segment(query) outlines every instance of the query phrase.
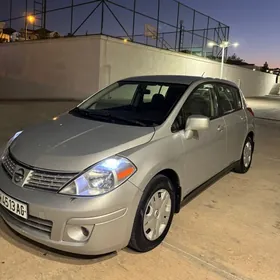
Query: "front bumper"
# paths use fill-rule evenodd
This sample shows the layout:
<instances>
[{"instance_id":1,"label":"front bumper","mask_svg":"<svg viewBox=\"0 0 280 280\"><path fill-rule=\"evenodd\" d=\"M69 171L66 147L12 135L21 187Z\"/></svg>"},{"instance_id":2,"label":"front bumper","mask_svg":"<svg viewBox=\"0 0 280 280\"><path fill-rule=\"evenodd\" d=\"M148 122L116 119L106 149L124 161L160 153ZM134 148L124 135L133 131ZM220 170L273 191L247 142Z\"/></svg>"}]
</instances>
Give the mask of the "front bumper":
<instances>
[{"instance_id":1,"label":"front bumper","mask_svg":"<svg viewBox=\"0 0 280 280\"><path fill-rule=\"evenodd\" d=\"M98 255L118 250L128 245L134 220L135 215L142 193L138 188L128 181L113 191L104 195L88 198L80 198L57 194L39 190L20 187L14 184L0 165L0 189L9 196L22 202L28 204L28 220L19 217L0 206L0 215L10 227L19 233L35 241L50 247L60 250L78 254L93 255ZM90 229L90 235L86 241L75 241L68 235L68 229L72 227L85 227Z\"/></svg>"}]
</instances>

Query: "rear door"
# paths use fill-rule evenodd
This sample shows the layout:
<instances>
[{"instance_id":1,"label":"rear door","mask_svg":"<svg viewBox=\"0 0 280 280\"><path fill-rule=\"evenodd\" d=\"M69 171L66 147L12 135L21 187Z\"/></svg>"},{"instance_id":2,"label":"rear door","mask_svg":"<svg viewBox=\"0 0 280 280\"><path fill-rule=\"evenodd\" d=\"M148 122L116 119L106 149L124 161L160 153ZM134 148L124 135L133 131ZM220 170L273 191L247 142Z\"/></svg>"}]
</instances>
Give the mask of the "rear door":
<instances>
[{"instance_id":1,"label":"rear door","mask_svg":"<svg viewBox=\"0 0 280 280\"><path fill-rule=\"evenodd\" d=\"M247 121L246 114L244 110L240 93L238 88L227 84L218 83L216 86L216 91L218 96L219 110L220 115L224 117L227 133L227 152L228 160L227 158L228 165L240 159L244 143L247 133Z\"/></svg>"}]
</instances>

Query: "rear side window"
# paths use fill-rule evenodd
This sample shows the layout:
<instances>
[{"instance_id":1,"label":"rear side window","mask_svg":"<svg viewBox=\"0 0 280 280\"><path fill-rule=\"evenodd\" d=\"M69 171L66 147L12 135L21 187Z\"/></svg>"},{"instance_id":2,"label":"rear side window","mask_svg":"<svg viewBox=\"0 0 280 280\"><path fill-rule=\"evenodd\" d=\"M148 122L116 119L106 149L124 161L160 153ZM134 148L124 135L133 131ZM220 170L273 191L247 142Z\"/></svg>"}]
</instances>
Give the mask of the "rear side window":
<instances>
[{"instance_id":1,"label":"rear side window","mask_svg":"<svg viewBox=\"0 0 280 280\"><path fill-rule=\"evenodd\" d=\"M217 91L219 103L220 113L224 115L227 114L237 111L241 109L242 109L242 103L240 94L238 89L232 86L219 84L218 86L217 84Z\"/></svg>"}]
</instances>

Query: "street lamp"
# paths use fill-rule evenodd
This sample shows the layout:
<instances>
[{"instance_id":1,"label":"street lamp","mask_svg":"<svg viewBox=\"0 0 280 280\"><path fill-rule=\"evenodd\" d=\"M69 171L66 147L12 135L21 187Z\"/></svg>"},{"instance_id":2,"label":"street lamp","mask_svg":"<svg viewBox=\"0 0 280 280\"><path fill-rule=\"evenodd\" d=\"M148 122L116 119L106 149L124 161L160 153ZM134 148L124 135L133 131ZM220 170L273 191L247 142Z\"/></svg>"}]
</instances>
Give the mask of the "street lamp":
<instances>
[{"instance_id":1,"label":"street lamp","mask_svg":"<svg viewBox=\"0 0 280 280\"><path fill-rule=\"evenodd\" d=\"M27 40L27 31L28 23L33 24L35 21L35 17L32 15L28 15L26 18L25 34L25 40Z\"/></svg>"},{"instance_id":2,"label":"street lamp","mask_svg":"<svg viewBox=\"0 0 280 280\"><path fill-rule=\"evenodd\" d=\"M218 44L214 42L209 42L208 45L210 47L218 46L218 47L222 48L222 57L220 73L220 79L222 79L223 75L224 62L225 50L227 48L231 46L236 47L240 44L236 42L235 43L231 43L228 41L222 41L221 44Z\"/></svg>"}]
</instances>

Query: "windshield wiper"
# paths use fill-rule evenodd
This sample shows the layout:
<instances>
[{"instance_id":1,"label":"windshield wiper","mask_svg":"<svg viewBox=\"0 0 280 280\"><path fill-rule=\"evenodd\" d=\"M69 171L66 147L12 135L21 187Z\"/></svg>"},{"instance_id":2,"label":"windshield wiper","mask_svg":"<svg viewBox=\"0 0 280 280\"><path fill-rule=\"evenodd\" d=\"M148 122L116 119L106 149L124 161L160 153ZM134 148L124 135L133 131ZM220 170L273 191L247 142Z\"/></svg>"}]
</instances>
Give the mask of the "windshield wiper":
<instances>
[{"instance_id":1,"label":"windshield wiper","mask_svg":"<svg viewBox=\"0 0 280 280\"><path fill-rule=\"evenodd\" d=\"M102 111L82 109L81 109L77 107L72 110L74 114L75 113L79 113L87 117L93 118L92 117L99 119L111 120L118 120L127 123L141 126L146 127L147 125L143 122L136 120L130 119L126 119L126 118L110 114L110 113L106 111Z\"/></svg>"},{"instance_id":2,"label":"windshield wiper","mask_svg":"<svg viewBox=\"0 0 280 280\"><path fill-rule=\"evenodd\" d=\"M127 123L134 124L145 127L148 125L140 121L133 119L128 119L121 117L113 115L110 115L110 118L116 120L122 121Z\"/></svg>"},{"instance_id":3,"label":"windshield wiper","mask_svg":"<svg viewBox=\"0 0 280 280\"><path fill-rule=\"evenodd\" d=\"M146 124L140 121L133 119L127 119L123 117L117 116L105 111L91 111L88 113L95 115L104 117L108 118L112 120L117 120L122 121L126 123L134 124L142 126L147 126Z\"/></svg>"}]
</instances>

